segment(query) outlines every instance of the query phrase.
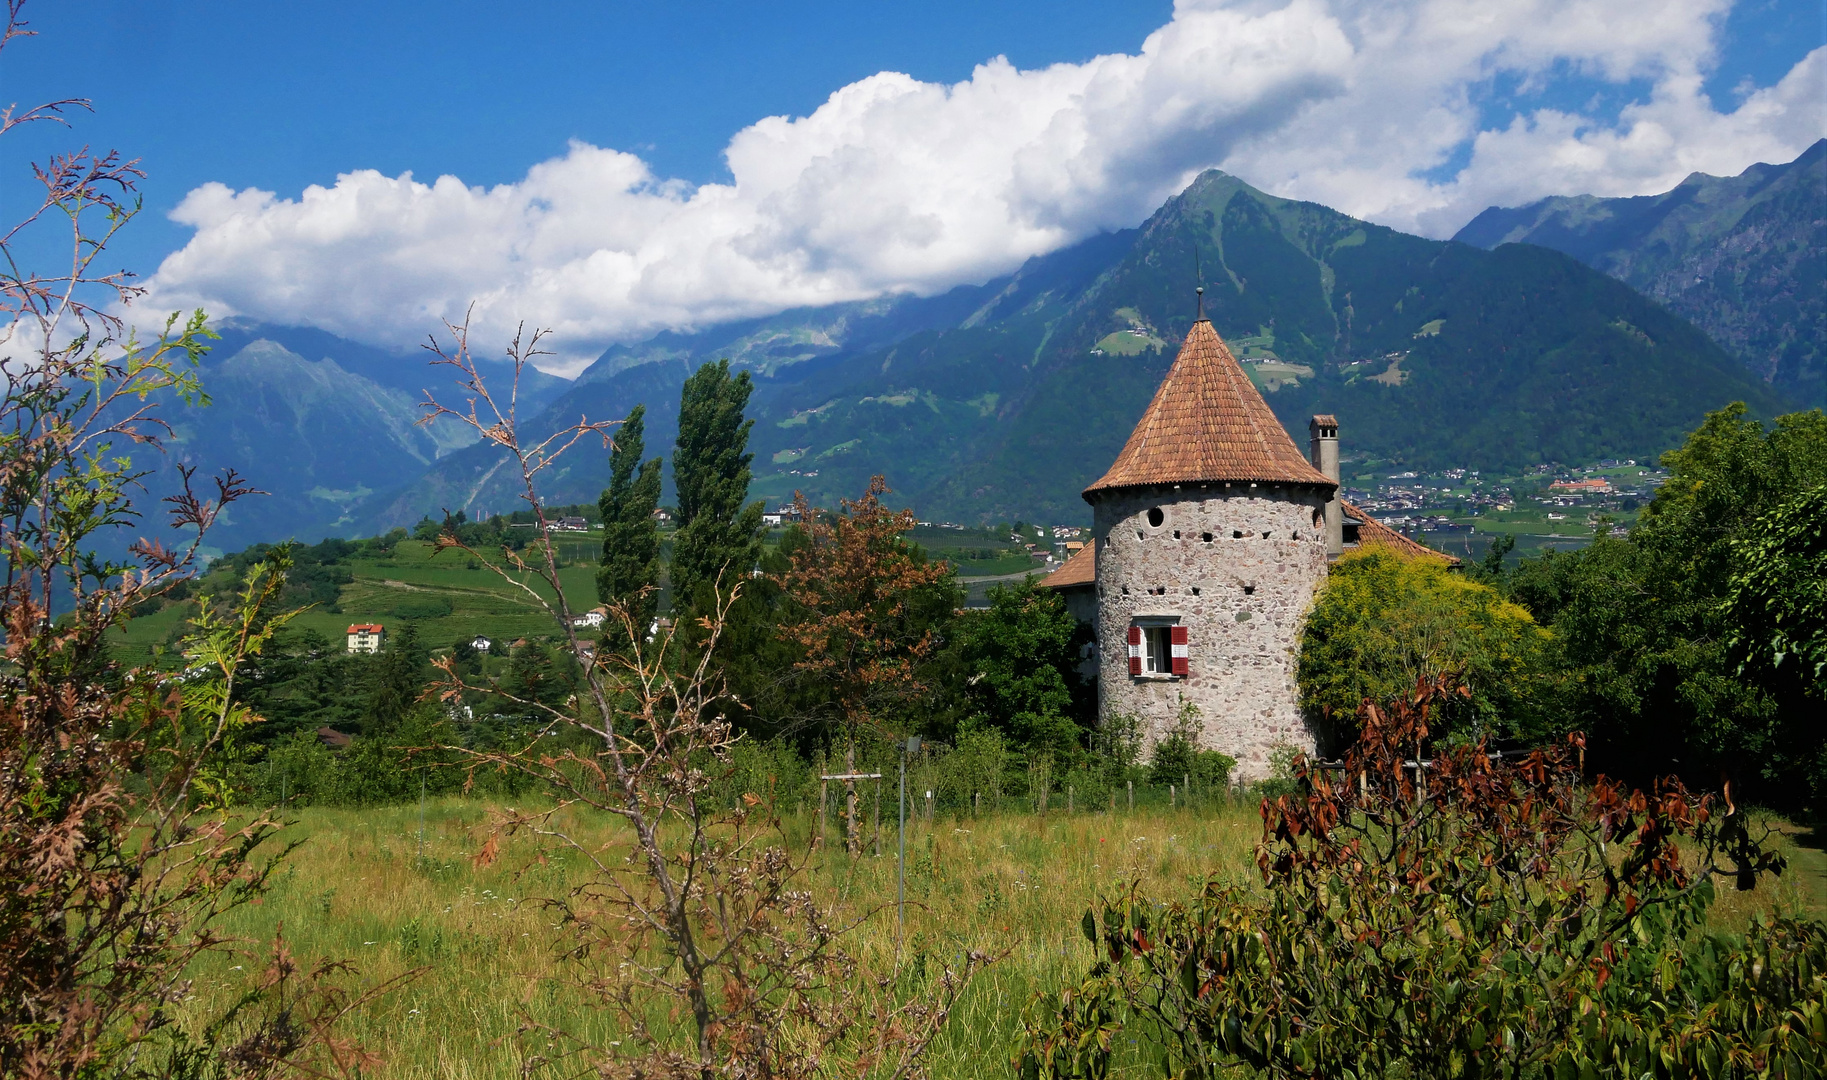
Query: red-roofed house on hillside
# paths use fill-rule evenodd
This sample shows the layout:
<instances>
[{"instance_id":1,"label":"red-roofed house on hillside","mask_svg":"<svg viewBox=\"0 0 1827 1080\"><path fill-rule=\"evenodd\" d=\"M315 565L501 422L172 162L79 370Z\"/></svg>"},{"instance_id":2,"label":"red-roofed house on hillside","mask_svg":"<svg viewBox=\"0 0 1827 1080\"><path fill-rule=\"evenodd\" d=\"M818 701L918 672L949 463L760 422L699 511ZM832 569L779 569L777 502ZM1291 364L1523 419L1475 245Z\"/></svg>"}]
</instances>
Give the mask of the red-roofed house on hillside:
<instances>
[{"instance_id":1,"label":"red-roofed house on hillside","mask_svg":"<svg viewBox=\"0 0 1827 1080\"><path fill-rule=\"evenodd\" d=\"M371 654L380 652L384 645L385 632L382 624L352 624L347 629L347 652L352 653L366 653Z\"/></svg>"},{"instance_id":2,"label":"red-roofed house on hillside","mask_svg":"<svg viewBox=\"0 0 1827 1080\"><path fill-rule=\"evenodd\" d=\"M1332 415L1313 417L1309 455L1302 454L1203 313L1111 469L1083 492L1095 515L1091 542L1040 584L1060 591L1074 615L1095 626L1100 717L1135 716L1149 744L1172 732L1185 705L1197 705L1203 723L1202 744L1235 757L1240 780L1267 776L1271 752L1282 745L1314 750L1316 739L1299 711L1294 669L1304 618L1332 560L1354 548L1376 547L1410 556L1447 558L1405 538L1339 498L1338 423Z\"/></svg>"}]
</instances>

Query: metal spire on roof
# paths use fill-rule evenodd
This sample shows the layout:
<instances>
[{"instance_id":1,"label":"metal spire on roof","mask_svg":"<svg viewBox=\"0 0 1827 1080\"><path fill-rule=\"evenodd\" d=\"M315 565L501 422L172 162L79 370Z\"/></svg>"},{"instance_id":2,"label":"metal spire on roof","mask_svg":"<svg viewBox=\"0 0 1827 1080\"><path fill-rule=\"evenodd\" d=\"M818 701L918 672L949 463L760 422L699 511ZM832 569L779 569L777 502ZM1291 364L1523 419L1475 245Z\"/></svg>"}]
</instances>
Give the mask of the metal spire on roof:
<instances>
[{"instance_id":1,"label":"metal spire on roof","mask_svg":"<svg viewBox=\"0 0 1827 1080\"><path fill-rule=\"evenodd\" d=\"M1203 295L1204 289L1201 253L1195 243L1194 247L1196 280L1197 284L1196 291L1196 304L1197 312L1195 321L1202 321L1206 318L1203 313Z\"/></svg>"}]
</instances>

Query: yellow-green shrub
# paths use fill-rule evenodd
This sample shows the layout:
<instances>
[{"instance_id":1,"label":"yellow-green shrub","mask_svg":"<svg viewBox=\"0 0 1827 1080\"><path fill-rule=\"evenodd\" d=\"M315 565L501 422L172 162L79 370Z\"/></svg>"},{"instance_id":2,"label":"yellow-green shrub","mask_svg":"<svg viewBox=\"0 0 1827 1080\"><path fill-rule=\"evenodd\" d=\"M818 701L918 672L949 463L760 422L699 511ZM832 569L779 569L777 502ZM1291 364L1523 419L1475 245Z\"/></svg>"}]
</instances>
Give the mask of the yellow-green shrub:
<instances>
[{"instance_id":1,"label":"yellow-green shrub","mask_svg":"<svg viewBox=\"0 0 1827 1080\"><path fill-rule=\"evenodd\" d=\"M1411 690L1421 678L1451 673L1473 693L1440 730L1505 735L1537 733L1547 725L1546 691L1550 636L1525 609L1504 599L1496 590L1431 561L1403 559L1380 551L1350 555L1335 564L1311 611L1303 635L1298 675L1301 706L1312 719L1338 736L1350 737L1350 720L1363 700L1384 701Z\"/></svg>"}]
</instances>

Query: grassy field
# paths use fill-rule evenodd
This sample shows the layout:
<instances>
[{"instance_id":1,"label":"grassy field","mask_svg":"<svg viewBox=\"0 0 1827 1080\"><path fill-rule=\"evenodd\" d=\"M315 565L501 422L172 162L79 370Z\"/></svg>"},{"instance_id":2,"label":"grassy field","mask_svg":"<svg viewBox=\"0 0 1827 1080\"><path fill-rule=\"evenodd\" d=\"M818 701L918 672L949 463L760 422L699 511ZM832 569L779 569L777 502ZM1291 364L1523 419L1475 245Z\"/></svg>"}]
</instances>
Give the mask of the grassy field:
<instances>
[{"instance_id":1,"label":"grassy field","mask_svg":"<svg viewBox=\"0 0 1827 1080\"><path fill-rule=\"evenodd\" d=\"M286 836L306 841L277 875L271 894L235 914L225 929L250 938L267 937L281 924L297 955L352 958L367 985L423 965L425 973L350 1019L345 1031L385 1057L373 1078L505 1078L521 1076L522 1055L512 1035L525 1016L602 1041L613 1038L597 1010L550 978L564 968L541 897L560 895L581 876L577 858L507 840L500 862L480 870L471 861L486 832L487 806L457 799L431 802L424 815L424 859L419 859L419 808L299 811ZM1150 808L1131 813L1016 814L912 824L908 847L908 928L898 963L928 970L969 948L1010 953L971 984L933 1054L933 1076L960 1079L1009 1075L1023 1012L1037 994L1081 977L1092 956L1077 923L1092 900L1136 880L1157 896L1182 896L1208 873L1255 885L1252 852L1260 826L1253 806L1222 802L1194 810ZM823 899L864 922L848 945L869 975L895 970L894 836L891 822L883 832L882 856L852 861L836 852L818 866L809 883ZM1808 904L1810 886L1793 875L1753 894L1723 892L1716 919L1740 926L1753 911ZM220 1003L257 967L252 958L222 958L197 973L197 993ZM614 841L619 825L581 818L569 823L591 844ZM803 819L789 824L789 843L803 850L811 829ZM1123 1075L1155 1075L1156 1065L1138 1060Z\"/></svg>"},{"instance_id":2,"label":"grassy field","mask_svg":"<svg viewBox=\"0 0 1827 1080\"><path fill-rule=\"evenodd\" d=\"M459 551L435 554L431 542L400 541L389 558L355 558L348 565L354 580L341 588L335 613L324 607L309 608L297 616L293 625L317 631L338 644L350 623L379 622L394 630L411 620L423 641L438 649L479 634L507 642L525 636L551 636L555 627L532 597ZM154 644L165 641L191 613L191 605L174 605L148 616L134 619L112 636L118 658L129 664L150 661ZM601 546L600 533L594 540L566 538L558 547L563 567L559 573L572 609L582 612L597 605L594 560ZM447 605L450 613L428 617L403 617L400 610L427 603ZM540 597L551 599L551 590L531 574L523 577Z\"/></svg>"}]
</instances>

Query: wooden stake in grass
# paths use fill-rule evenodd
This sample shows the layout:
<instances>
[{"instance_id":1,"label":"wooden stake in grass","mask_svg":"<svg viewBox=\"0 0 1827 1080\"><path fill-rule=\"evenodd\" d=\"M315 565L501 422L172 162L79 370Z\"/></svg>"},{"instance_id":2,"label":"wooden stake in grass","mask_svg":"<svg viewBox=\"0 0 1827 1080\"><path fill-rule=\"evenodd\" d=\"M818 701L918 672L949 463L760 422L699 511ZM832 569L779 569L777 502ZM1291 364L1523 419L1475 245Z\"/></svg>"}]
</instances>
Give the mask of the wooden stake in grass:
<instances>
[{"instance_id":1,"label":"wooden stake in grass","mask_svg":"<svg viewBox=\"0 0 1827 1080\"><path fill-rule=\"evenodd\" d=\"M1133 780L1126 781L1127 791L1127 808L1129 812L1133 813L1134 809L1134 785Z\"/></svg>"}]
</instances>

